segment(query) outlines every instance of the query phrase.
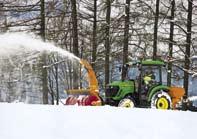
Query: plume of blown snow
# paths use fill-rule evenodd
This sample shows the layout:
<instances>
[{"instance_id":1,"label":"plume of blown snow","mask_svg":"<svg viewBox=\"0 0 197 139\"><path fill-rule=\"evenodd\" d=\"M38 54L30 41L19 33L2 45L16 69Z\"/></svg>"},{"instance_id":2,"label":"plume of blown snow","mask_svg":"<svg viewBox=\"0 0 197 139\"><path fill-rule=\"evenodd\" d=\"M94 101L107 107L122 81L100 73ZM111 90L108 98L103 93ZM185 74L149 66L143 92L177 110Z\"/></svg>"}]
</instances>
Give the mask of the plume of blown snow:
<instances>
[{"instance_id":1,"label":"plume of blown snow","mask_svg":"<svg viewBox=\"0 0 197 139\"><path fill-rule=\"evenodd\" d=\"M63 49L57 47L53 44L48 42L43 42L42 39L36 39L35 36L29 34L23 33L6 33L4 34L0 34L0 54L1 56L14 55L18 53L19 52L44 52L48 53L52 52L56 52L64 57L67 57L71 59L79 60L80 59L73 54Z\"/></svg>"}]
</instances>

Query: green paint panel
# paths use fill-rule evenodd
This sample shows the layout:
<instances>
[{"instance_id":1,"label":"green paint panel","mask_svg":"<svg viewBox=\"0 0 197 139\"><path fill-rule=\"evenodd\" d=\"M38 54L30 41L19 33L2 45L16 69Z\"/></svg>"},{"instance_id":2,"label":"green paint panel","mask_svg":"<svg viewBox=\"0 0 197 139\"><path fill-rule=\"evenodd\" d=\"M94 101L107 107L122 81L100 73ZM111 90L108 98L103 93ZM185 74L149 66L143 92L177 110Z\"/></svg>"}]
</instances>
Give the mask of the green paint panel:
<instances>
[{"instance_id":1,"label":"green paint panel","mask_svg":"<svg viewBox=\"0 0 197 139\"><path fill-rule=\"evenodd\" d=\"M125 97L127 94L134 93L135 89L134 91L135 87L134 86L134 81L115 81L113 82L109 85L114 86L119 86L119 90L118 94L114 97L112 98L115 100L119 100Z\"/></svg>"}]
</instances>

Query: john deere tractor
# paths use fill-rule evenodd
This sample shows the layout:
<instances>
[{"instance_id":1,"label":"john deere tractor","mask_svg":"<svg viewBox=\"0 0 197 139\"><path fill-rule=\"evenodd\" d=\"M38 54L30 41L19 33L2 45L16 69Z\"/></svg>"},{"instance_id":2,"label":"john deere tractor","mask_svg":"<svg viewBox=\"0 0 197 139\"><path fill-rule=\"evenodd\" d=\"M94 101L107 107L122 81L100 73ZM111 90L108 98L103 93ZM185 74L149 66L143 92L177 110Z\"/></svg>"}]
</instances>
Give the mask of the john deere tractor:
<instances>
[{"instance_id":1,"label":"john deere tractor","mask_svg":"<svg viewBox=\"0 0 197 139\"><path fill-rule=\"evenodd\" d=\"M167 73L164 62L159 60L141 60L143 61L138 61L129 63L124 66L126 66L127 76L126 74L126 79L118 81L115 81L107 85L105 93L105 103L109 105L115 106L126 107L148 107L160 109L176 109L180 104L185 93L184 89L179 87L170 87L162 83L162 75Z\"/></svg>"}]
</instances>

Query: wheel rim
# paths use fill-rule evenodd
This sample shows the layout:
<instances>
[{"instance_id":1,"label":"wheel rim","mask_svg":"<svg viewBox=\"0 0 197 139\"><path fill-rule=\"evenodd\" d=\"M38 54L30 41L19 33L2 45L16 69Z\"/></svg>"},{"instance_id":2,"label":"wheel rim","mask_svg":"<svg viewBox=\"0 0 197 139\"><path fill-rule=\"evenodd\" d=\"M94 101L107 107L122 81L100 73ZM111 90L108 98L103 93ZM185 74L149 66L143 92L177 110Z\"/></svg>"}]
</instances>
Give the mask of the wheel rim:
<instances>
[{"instance_id":1,"label":"wheel rim","mask_svg":"<svg viewBox=\"0 0 197 139\"><path fill-rule=\"evenodd\" d=\"M168 93L161 90L160 92L159 92L154 95L153 96L151 99L151 108L158 109L171 109L172 105L172 101L171 98Z\"/></svg>"},{"instance_id":2,"label":"wheel rim","mask_svg":"<svg viewBox=\"0 0 197 139\"><path fill-rule=\"evenodd\" d=\"M168 109L169 107L169 103L167 99L163 97L162 97L158 99L156 105L157 108L160 109Z\"/></svg>"},{"instance_id":3,"label":"wheel rim","mask_svg":"<svg viewBox=\"0 0 197 139\"><path fill-rule=\"evenodd\" d=\"M119 107L133 108L134 106L134 102L130 99L124 99L119 103Z\"/></svg>"}]
</instances>

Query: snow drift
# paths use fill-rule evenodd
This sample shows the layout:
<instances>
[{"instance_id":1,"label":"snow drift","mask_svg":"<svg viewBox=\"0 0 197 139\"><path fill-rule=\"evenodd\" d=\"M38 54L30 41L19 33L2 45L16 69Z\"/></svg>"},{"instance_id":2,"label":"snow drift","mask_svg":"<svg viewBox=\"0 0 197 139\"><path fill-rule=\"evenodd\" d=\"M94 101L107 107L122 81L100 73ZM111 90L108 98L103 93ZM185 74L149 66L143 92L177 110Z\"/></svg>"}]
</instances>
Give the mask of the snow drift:
<instances>
[{"instance_id":1,"label":"snow drift","mask_svg":"<svg viewBox=\"0 0 197 139\"><path fill-rule=\"evenodd\" d=\"M56 106L36 105L14 104L0 104L1 117L0 120L0 137L3 139L100 139L104 138L117 139L146 139L150 138L155 139L178 138L176 139L194 138L196 137L197 113L186 111L187 112L179 111L166 111L150 109L131 109L112 107L108 106L98 107L87 107L65 106Z\"/></svg>"}]
</instances>

